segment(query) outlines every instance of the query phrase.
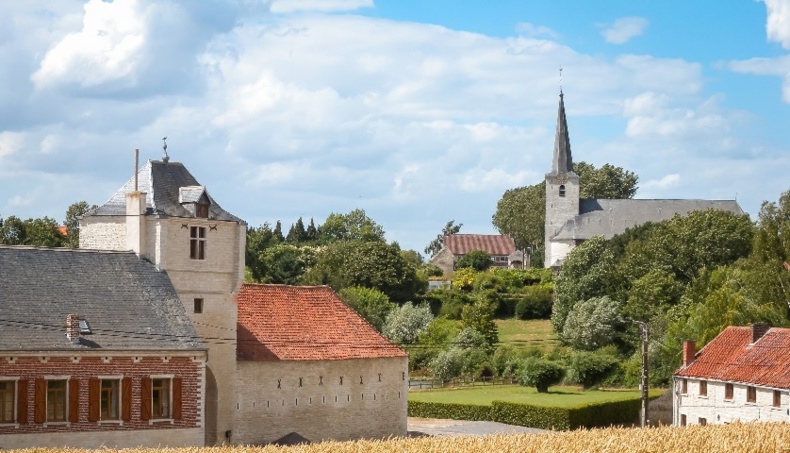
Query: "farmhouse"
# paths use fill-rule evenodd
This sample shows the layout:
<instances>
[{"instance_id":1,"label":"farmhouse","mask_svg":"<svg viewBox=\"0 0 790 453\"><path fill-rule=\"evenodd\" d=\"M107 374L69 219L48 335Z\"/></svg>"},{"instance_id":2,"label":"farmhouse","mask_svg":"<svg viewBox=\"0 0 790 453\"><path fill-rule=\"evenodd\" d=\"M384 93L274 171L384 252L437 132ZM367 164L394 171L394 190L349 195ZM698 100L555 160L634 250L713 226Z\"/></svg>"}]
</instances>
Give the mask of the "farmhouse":
<instances>
[{"instance_id":1,"label":"farmhouse","mask_svg":"<svg viewBox=\"0 0 790 453\"><path fill-rule=\"evenodd\" d=\"M734 200L601 199L580 199L579 176L573 170L573 163L563 96L561 91L560 96L551 173L546 173L545 258L545 267L559 268L566 255L578 244L597 235L608 239L629 229L649 222L658 222L670 219L676 215L685 215L690 212L711 209L727 211L737 214L743 214L742 210Z\"/></svg>"},{"instance_id":2,"label":"farmhouse","mask_svg":"<svg viewBox=\"0 0 790 453\"><path fill-rule=\"evenodd\" d=\"M691 341L684 342L682 367L674 374L673 395L673 423L677 426L715 424L724 424L736 421L746 422L755 421L790 421L790 328L771 328L763 324L756 324L750 327L729 327L699 351L695 353L695 343Z\"/></svg>"},{"instance_id":3,"label":"farmhouse","mask_svg":"<svg viewBox=\"0 0 790 453\"><path fill-rule=\"evenodd\" d=\"M506 235L453 234L443 237L443 247L429 262L439 267L446 274L452 273L455 269L456 262L469 252L476 251L482 251L490 255L492 260L492 267L502 267L507 268L522 267L524 257L523 252L516 250L515 243L511 237Z\"/></svg>"}]
</instances>

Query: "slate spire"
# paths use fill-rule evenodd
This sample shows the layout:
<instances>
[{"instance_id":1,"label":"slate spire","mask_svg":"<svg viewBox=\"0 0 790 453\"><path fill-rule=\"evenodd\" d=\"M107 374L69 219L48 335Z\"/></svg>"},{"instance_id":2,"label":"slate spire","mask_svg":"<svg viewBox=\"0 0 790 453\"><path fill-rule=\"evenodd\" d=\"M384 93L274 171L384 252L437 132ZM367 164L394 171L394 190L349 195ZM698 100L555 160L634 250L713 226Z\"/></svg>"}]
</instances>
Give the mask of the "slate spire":
<instances>
[{"instance_id":1,"label":"slate spire","mask_svg":"<svg viewBox=\"0 0 790 453\"><path fill-rule=\"evenodd\" d=\"M552 173L556 174L572 172L573 168L572 158L564 102L564 95L560 89L558 114L555 139L554 152L552 164Z\"/></svg>"}]
</instances>

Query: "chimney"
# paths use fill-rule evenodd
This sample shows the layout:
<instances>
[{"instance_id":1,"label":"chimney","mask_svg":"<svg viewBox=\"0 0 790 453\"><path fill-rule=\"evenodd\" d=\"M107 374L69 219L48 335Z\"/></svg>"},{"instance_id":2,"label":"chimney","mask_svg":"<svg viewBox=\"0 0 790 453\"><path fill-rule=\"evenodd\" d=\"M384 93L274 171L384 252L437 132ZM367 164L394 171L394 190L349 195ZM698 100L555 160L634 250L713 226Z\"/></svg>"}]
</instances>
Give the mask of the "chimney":
<instances>
[{"instance_id":1,"label":"chimney","mask_svg":"<svg viewBox=\"0 0 790 453\"><path fill-rule=\"evenodd\" d=\"M74 344L79 344L80 340L80 331L79 316L76 314L68 314L66 318L66 335L69 340Z\"/></svg>"},{"instance_id":2,"label":"chimney","mask_svg":"<svg viewBox=\"0 0 790 453\"><path fill-rule=\"evenodd\" d=\"M126 239L127 249L134 251L139 256L144 256L148 253L145 247L146 233L146 192L139 192L138 181L138 172L137 168L138 162L138 150L135 150L135 190L126 194Z\"/></svg>"},{"instance_id":3,"label":"chimney","mask_svg":"<svg viewBox=\"0 0 790 453\"><path fill-rule=\"evenodd\" d=\"M689 366L695 359L696 349L696 345L694 341L687 340L683 342L683 364L682 362L683 367Z\"/></svg>"},{"instance_id":4,"label":"chimney","mask_svg":"<svg viewBox=\"0 0 790 453\"><path fill-rule=\"evenodd\" d=\"M769 324L761 323L756 323L752 325L752 339L751 344L756 343L760 339L767 333L770 328Z\"/></svg>"}]
</instances>

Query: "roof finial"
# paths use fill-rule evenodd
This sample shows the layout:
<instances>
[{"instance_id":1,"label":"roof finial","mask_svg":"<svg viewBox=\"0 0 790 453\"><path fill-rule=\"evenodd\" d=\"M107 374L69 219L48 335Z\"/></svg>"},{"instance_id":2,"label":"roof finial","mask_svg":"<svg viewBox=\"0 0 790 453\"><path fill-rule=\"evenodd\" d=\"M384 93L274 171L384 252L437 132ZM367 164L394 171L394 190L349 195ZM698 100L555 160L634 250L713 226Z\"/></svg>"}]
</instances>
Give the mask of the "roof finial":
<instances>
[{"instance_id":1,"label":"roof finial","mask_svg":"<svg viewBox=\"0 0 790 453\"><path fill-rule=\"evenodd\" d=\"M162 159L164 163L168 163L169 161L169 157L167 153L167 146L166 139L167 141L167 136L166 136L162 138L163 144L164 155Z\"/></svg>"},{"instance_id":2,"label":"roof finial","mask_svg":"<svg viewBox=\"0 0 790 453\"><path fill-rule=\"evenodd\" d=\"M563 69L561 65L559 68L559 80L560 96L563 96L562 85L562 73Z\"/></svg>"}]
</instances>

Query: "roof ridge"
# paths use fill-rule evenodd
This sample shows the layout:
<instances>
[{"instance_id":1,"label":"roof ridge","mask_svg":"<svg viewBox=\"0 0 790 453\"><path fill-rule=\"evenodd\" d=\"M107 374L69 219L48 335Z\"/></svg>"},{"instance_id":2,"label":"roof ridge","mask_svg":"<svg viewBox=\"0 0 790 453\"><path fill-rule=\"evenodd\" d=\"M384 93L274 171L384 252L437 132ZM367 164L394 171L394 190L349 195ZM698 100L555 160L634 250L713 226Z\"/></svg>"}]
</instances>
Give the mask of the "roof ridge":
<instances>
[{"instance_id":1,"label":"roof ridge","mask_svg":"<svg viewBox=\"0 0 790 453\"><path fill-rule=\"evenodd\" d=\"M135 255L133 251L129 250L113 250L80 248L60 247L50 247L26 245L12 245L0 244L0 249L34 250L41 251L71 252L86 253L118 254L124 254Z\"/></svg>"}]
</instances>

